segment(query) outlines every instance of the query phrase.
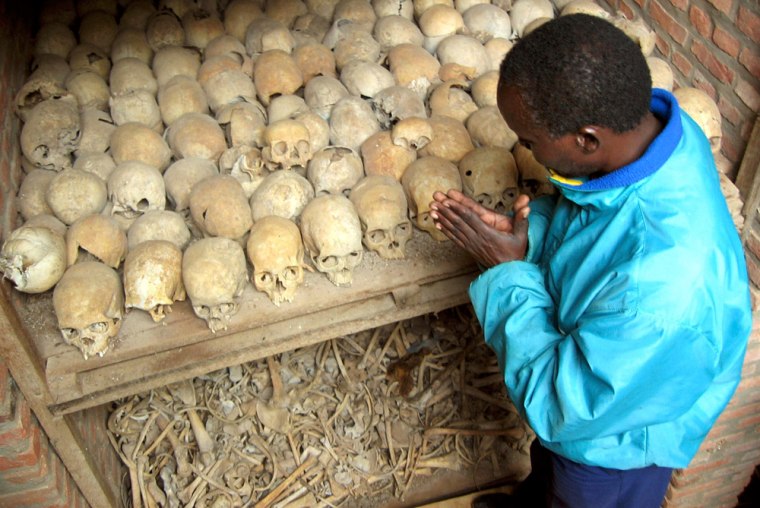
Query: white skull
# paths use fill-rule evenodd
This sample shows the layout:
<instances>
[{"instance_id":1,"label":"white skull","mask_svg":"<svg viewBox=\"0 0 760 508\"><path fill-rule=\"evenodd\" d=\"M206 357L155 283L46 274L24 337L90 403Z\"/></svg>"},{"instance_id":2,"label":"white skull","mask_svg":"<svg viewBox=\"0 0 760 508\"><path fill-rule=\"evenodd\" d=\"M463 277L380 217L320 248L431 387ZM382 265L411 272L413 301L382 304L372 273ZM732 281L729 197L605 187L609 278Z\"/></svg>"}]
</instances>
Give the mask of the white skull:
<instances>
[{"instance_id":1,"label":"white skull","mask_svg":"<svg viewBox=\"0 0 760 508\"><path fill-rule=\"evenodd\" d=\"M432 55L422 47L411 44L400 44L389 51L387 59L390 71L394 76L398 85L408 87L422 97L426 96L431 85L439 81L440 62Z\"/></svg>"},{"instance_id":2,"label":"white skull","mask_svg":"<svg viewBox=\"0 0 760 508\"><path fill-rule=\"evenodd\" d=\"M471 114L478 110L477 106L470 95L465 90L468 86L467 82L460 79L453 79L440 84L433 89L428 100L431 115L445 115L456 119L461 122L465 122Z\"/></svg>"},{"instance_id":3,"label":"white skull","mask_svg":"<svg viewBox=\"0 0 760 508\"><path fill-rule=\"evenodd\" d=\"M303 123L309 131L310 135L310 141L312 152L314 152L327 146L330 144L330 130L328 122L314 112L309 111L296 115L293 119Z\"/></svg>"},{"instance_id":4,"label":"white skull","mask_svg":"<svg viewBox=\"0 0 760 508\"><path fill-rule=\"evenodd\" d=\"M275 49L289 53L291 53L295 44L295 40L285 24L267 16L263 16L253 20L246 28L244 42L246 50L248 54L255 57L267 51Z\"/></svg>"},{"instance_id":5,"label":"white skull","mask_svg":"<svg viewBox=\"0 0 760 508\"><path fill-rule=\"evenodd\" d=\"M127 57L119 60L114 63L110 73L109 83L111 95L121 95L136 90L145 90L155 95L158 90L158 83L151 68L147 63L140 59L132 57Z\"/></svg>"},{"instance_id":6,"label":"white skull","mask_svg":"<svg viewBox=\"0 0 760 508\"><path fill-rule=\"evenodd\" d=\"M102 179L105 183L110 175L115 168L116 165L111 156L106 153L99 153L87 152L77 157L73 165L73 169L81 170L95 175Z\"/></svg>"},{"instance_id":7,"label":"white skull","mask_svg":"<svg viewBox=\"0 0 760 508\"><path fill-rule=\"evenodd\" d=\"M67 76L65 82L65 86L68 92L76 98L80 110L90 108L94 108L107 111L109 106L109 87L105 79L93 71L85 70L72 70Z\"/></svg>"},{"instance_id":8,"label":"white skull","mask_svg":"<svg viewBox=\"0 0 760 508\"><path fill-rule=\"evenodd\" d=\"M395 79L388 69L377 63L360 60L354 60L342 67L340 74L340 80L351 94L365 99L373 97L382 90L395 85Z\"/></svg>"},{"instance_id":9,"label":"white skull","mask_svg":"<svg viewBox=\"0 0 760 508\"><path fill-rule=\"evenodd\" d=\"M225 130L230 147L236 147L246 145L257 147L264 147L264 132L266 128L267 118L266 110L256 99L249 99L223 106L217 111L216 116L218 122Z\"/></svg>"},{"instance_id":10,"label":"white skull","mask_svg":"<svg viewBox=\"0 0 760 508\"><path fill-rule=\"evenodd\" d=\"M361 146L360 150L364 165L365 174L370 175L388 175L399 181L408 166L417 159L417 151L413 148L393 143L391 132L384 130L376 133L369 137Z\"/></svg>"},{"instance_id":11,"label":"white skull","mask_svg":"<svg viewBox=\"0 0 760 508\"><path fill-rule=\"evenodd\" d=\"M398 15L409 20L414 20L414 9L413 2L409 2L406 0L372 0L371 3L379 19L385 16Z\"/></svg>"},{"instance_id":12,"label":"white skull","mask_svg":"<svg viewBox=\"0 0 760 508\"><path fill-rule=\"evenodd\" d=\"M103 356L120 330L122 321L124 296L122 283L116 271L101 262L89 261L75 264L68 268L53 291L53 304L59 327L65 342L80 349L85 359L95 354Z\"/></svg>"},{"instance_id":13,"label":"white skull","mask_svg":"<svg viewBox=\"0 0 760 508\"><path fill-rule=\"evenodd\" d=\"M515 0L509 13L512 28L519 39L525 35L525 28L533 21L542 18L554 18L554 7L550 0Z\"/></svg>"},{"instance_id":14,"label":"white skull","mask_svg":"<svg viewBox=\"0 0 760 508\"><path fill-rule=\"evenodd\" d=\"M260 219L253 225L247 243L246 253L253 267L252 281L256 289L267 294L272 302L277 305L284 301L291 302L297 289L304 281L304 247L299 228L293 221L277 216L268 216Z\"/></svg>"},{"instance_id":15,"label":"white skull","mask_svg":"<svg viewBox=\"0 0 760 508\"><path fill-rule=\"evenodd\" d=\"M225 105L232 104L240 100L241 97L254 99L256 96L256 89L252 80L246 73L239 69L229 69L217 73L208 78L202 85L204 91L208 100L208 104L211 110L216 112Z\"/></svg>"},{"instance_id":16,"label":"white skull","mask_svg":"<svg viewBox=\"0 0 760 508\"><path fill-rule=\"evenodd\" d=\"M21 183L17 197L16 204L23 219L28 220L37 215L44 214L54 215L53 211L47 202L46 197L47 190L51 182L56 175L57 172L40 169L34 169L25 176Z\"/></svg>"},{"instance_id":17,"label":"white skull","mask_svg":"<svg viewBox=\"0 0 760 508\"><path fill-rule=\"evenodd\" d=\"M235 178L229 175L217 175L206 178L195 184L192 189L189 198L190 213L195 223L205 236L223 237L240 241L249 230L253 222L250 207L241 183Z\"/></svg>"},{"instance_id":18,"label":"white skull","mask_svg":"<svg viewBox=\"0 0 760 508\"><path fill-rule=\"evenodd\" d=\"M273 123L283 119L294 118L298 115L311 111L303 98L297 95L286 94L288 95L280 95L272 99L267 109L267 114L269 123Z\"/></svg>"},{"instance_id":19,"label":"white skull","mask_svg":"<svg viewBox=\"0 0 760 508\"><path fill-rule=\"evenodd\" d=\"M17 93L14 99L14 110L22 121L26 123L28 114L37 104L45 100L64 96L69 94L65 87L65 79L70 71L70 67L64 58L54 55L47 54L37 56L32 64L32 72Z\"/></svg>"},{"instance_id":20,"label":"white skull","mask_svg":"<svg viewBox=\"0 0 760 508\"><path fill-rule=\"evenodd\" d=\"M175 211L182 212L189 208L189 198L191 191L195 184L208 177L219 174L217 166L210 160L203 158L198 158L191 157L178 160L170 165L165 172L163 176L168 199L174 207Z\"/></svg>"},{"instance_id":21,"label":"white skull","mask_svg":"<svg viewBox=\"0 0 760 508\"><path fill-rule=\"evenodd\" d=\"M350 95L344 84L340 82L337 78L329 76L316 76L307 83L304 88L304 98L306 103L311 109L325 120L329 120L332 107L342 98Z\"/></svg>"},{"instance_id":22,"label":"white skull","mask_svg":"<svg viewBox=\"0 0 760 508\"><path fill-rule=\"evenodd\" d=\"M138 122L146 125L150 128L159 132L163 131L163 125L160 110L157 103L155 94L145 90L133 90L117 96L112 96L109 100L110 110L113 121L117 125L122 125L131 122Z\"/></svg>"},{"instance_id":23,"label":"white skull","mask_svg":"<svg viewBox=\"0 0 760 508\"><path fill-rule=\"evenodd\" d=\"M109 75L111 70L111 62L107 54L101 49L91 44L83 43L72 49L68 57L70 68L73 70L86 70L94 72L104 79L109 79Z\"/></svg>"},{"instance_id":24,"label":"white skull","mask_svg":"<svg viewBox=\"0 0 760 508\"><path fill-rule=\"evenodd\" d=\"M174 121L166 130L165 134L176 159L191 157L204 158L216 162L228 146L222 129L215 119L208 115L195 112L191 112L183 115Z\"/></svg>"},{"instance_id":25,"label":"white skull","mask_svg":"<svg viewBox=\"0 0 760 508\"><path fill-rule=\"evenodd\" d=\"M387 52L392 48L400 44L413 44L418 46L422 46L424 41L424 36L418 26L410 19L400 15L397 10L395 13L379 17L373 28L373 36L380 44L382 52Z\"/></svg>"},{"instance_id":26,"label":"white skull","mask_svg":"<svg viewBox=\"0 0 760 508\"><path fill-rule=\"evenodd\" d=\"M441 41L447 37L462 32L464 25L462 14L450 5L437 4L431 6L427 9L419 16L418 20L421 31L425 37L423 44L424 48L433 55Z\"/></svg>"},{"instance_id":27,"label":"white skull","mask_svg":"<svg viewBox=\"0 0 760 508\"><path fill-rule=\"evenodd\" d=\"M24 156L36 167L58 171L71 167L71 154L77 149L81 136L80 116L76 103L71 96L58 99L50 99L40 102L29 112L20 134L20 144Z\"/></svg>"},{"instance_id":28,"label":"white skull","mask_svg":"<svg viewBox=\"0 0 760 508\"><path fill-rule=\"evenodd\" d=\"M442 241L447 240L446 236L436 228L430 214L430 204L433 200L433 194L437 191L446 192L452 189L462 191L462 182L458 168L451 161L435 156L426 156L418 159L407 168L401 180L403 186L407 196L411 216L420 230L427 231L435 240Z\"/></svg>"},{"instance_id":29,"label":"white skull","mask_svg":"<svg viewBox=\"0 0 760 508\"><path fill-rule=\"evenodd\" d=\"M463 18L464 24L471 35L484 44L493 37L508 39L511 35L512 30L511 25L511 21L507 12L497 6L486 3L482 3L473 6L463 12Z\"/></svg>"},{"instance_id":30,"label":"white skull","mask_svg":"<svg viewBox=\"0 0 760 508\"><path fill-rule=\"evenodd\" d=\"M116 128L109 113L93 108L82 110L80 120L81 134L80 141L74 153L78 157L87 153L103 153L108 151L111 141L111 136Z\"/></svg>"},{"instance_id":31,"label":"white skull","mask_svg":"<svg viewBox=\"0 0 760 508\"><path fill-rule=\"evenodd\" d=\"M358 97L348 96L339 100L334 106L331 113L329 122L330 130L330 139L333 145L346 146L355 150L359 150L363 142L373 134L381 130L380 125L370 104Z\"/></svg>"},{"instance_id":32,"label":"white skull","mask_svg":"<svg viewBox=\"0 0 760 508\"><path fill-rule=\"evenodd\" d=\"M119 30L115 37L111 47L111 60L114 63L124 58L137 58L150 66L153 56L153 50L148 43L144 29L132 28L125 26Z\"/></svg>"},{"instance_id":33,"label":"white skull","mask_svg":"<svg viewBox=\"0 0 760 508\"><path fill-rule=\"evenodd\" d=\"M141 243L153 240L159 240L168 241L177 246L180 250L184 250L190 242L191 238L191 233L182 215L176 211L166 210L153 210L145 213L135 220L129 228L127 232L127 237L128 249L131 250Z\"/></svg>"},{"instance_id":34,"label":"white skull","mask_svg":"<svg viewBox=\"0 0 760 508\"><path fill-rule=\"evenodd\" d=\"M139 244L129 251L124 262L124 275L125 309L135 308L147 311L155 322L159 322L165 318L165 313L171 310L171 305L176 301L183 301L186 296L182 279L182 251L173 243L163 240L149 240Z\"/></svg>"},{"instance_id":35,"label":"white skull","mask_svg":"<svg viewBox=\"0 0 760 508\"><path fill-rule=\"evenodd\" d=\"M669 63L664 59L654 56L646 57L646 61L649 68L652 81L652 88L661 88L672 92L674 85L674 75Z\"/></svg>"},{"instance_id":36,"label":"white skull","mask_svg":"<svg viewBox=\"0 0 760 508\"><path fill-rule=\"evenodd\" d=\"M485 207L503 213L510 210L512 205L518 194L518 175L514 158L508 150L498 147L479 147L463 157L459 164L459 169L465 194L471 197Z\"/></svg>"},{"instance_id":37,"label":"white skull","mask_svg":"<svg viewBox=\"0 0 760 508\"><path fill-rule=\"evenodd\" d=\"M78 219L87 215L99 213L105 208L107 201L107 192L105 182L95 175L84 171L71 168L59 172L50 182L46 191L46 202L56 217L67 225L71 225Z\"/></svg>"},{"instance_id":38,"label":"white skull","mask_svg":"<svg viewBox=\"0 0 760 508\"><path fill-rule=\"evenodd\" d=\"M107 183L108 189L108 197L112 204L111 214L119 216L131 223L135 219L149 210L165 210L166 196L165 184L160 171L154 167L138 161L126 161L119 164L110 175Z\"/></svg>"},{"instance_id":39,"label":"white skull","mask_svg":"<svg viewBox=\"0 0 760 508\"><path fill-rule=\"evenodd\" d=\"M344 38L340 40L335 44L334 51L336 68L340 71L351 62L356 61L380 62L381 58L381 48L379 43L372 37L371 33L357 30L350 33Z\"/></svg>"},{"instance_id":40,"label":"white skull","mask_svg":"<svg viewBox=\"0 0 760 508\"><path fill-rule=\"evenodd\" d=\"M152 69L157 81L159 88L167 83L173 76L183 75L196 80L201 64L199 52L190 48L182 47L183 42L178 45L173 45L164 47L155 53L151 65Z\"/></svg>"},{"instance_id":41,"label":"white skull","mask_svg":"<svg viewBox=\"0 0 760 508\"><path fill-rule=\"evenodd\" d=\"M497 89L499 78L499 70L492 70L483 74L473 81L471 87L471 95L476 104L481 108L487 106L496 106Z\"/></svg>"},{"instance_id":42,"label":"white skull","mask_svg":"<svg viewBox=\"0 0 760 508\"><path fill-rule=\"evenodd\" d=\"M25 225L12 231L8 238L3 244L0 253L0 270L5 278L10 279L16 290L27 293L42 293L53 287L62 277L67 265L65 240L62 235L46 227Z\"/></svg>"},{"instance_id":43,"label":"white skull","mask_svg":"<svg viewBox=\"0 0 760 508\"><path fill-rule=\"evenodd\" d=\"M415 150L423 148L432 140L434 133L431 123L425 117L410 117L399 121L393 126L391 133L393 144L398 146Z\"/></svg>"},{"instance_id":44,"label":"white skull","mask_svg":"<svg viewBox=\"0 0 760 508\"><path fill-rule=\"evenodd\" d=\"M505 38L493 38L483 44L490 59L491 63L490 71L494 71L498 72L500 69L500 65L506 55L511 49L514 43L510 40Z\"/></svg>"},{"instance_id":45,"label":"white skull","mask_svg":"<svg viewBox=\"0 0 760 508\"><path fill-rule=\"evenodd\" d=\"M185 41L185 36L183 27L179 18L175 13L169 10L159 10L150 17L147 21L145 32L149 46L157 53L164 48L174 46L178 47L183 45Z\"/></svg>"},{"instance_id":46,"label":"white skull","mask_svg":"<svg viewBox=\"0 0 760 508\"><path fill-rule=\"evenodd\" d=\"M172 154L168 144L161 135L144 124L137 122L130 122L118 126L111 135L110 153L116 165L128 161L138 161L153 167L163 173L170 163Z\"/></svg>"},{"instance_id":47,"label":"white skull","mask_svg":"<svg viewBox=\"0 0 760 508\"><path fill-rule=\"evenodd\" d=\"M676 89L673 93L677 100L680 107L684 111L696 122L710 142L712 153L717 154L721 149L722 131L721 123L722 117L720 111L716 103L707 93L700 89L692 87L681 87Z\"/></svg>"},{"instance_id":48,"label":"white skull","mask_svg":"<svg viewBox=\"0 0 760 508\"><path fill-rule=\"evenodd\" d=\"M657 35L639 15L630 20L620 13L612 19L613 24L619 28L635 42L640 46L643 55L647 57L651 55L655 47L657 39Z\"/></svg>"},{"instance_id":49,"label":"white skull","mask_svg":"<svg viewBox=\"0 0 760 508\"><path fill-rule=\"evenodd\" d=\"M507 150L511 150L517 142L518 138L517 134L507 125L497 106L484 106L471 114L466 121L466 127L472 141L478 146L491 146L503 148Z\"/></svg>"},{"instance_id":50,"label":"white skull","mask_svg":"<svg viewBox=\"0 0 760 508\"><path fill-rule=\"evenodd\" d=\"M219 165L220 174L230 175L237 179L242 185L246 198L249 199L253 193L263 180L270 172L265 166L261 155L261 151L257 148L244 145L230 148L222 154Z\"/></svg>"},{"instance_id":51,"label":"white skull","mask_svg":"<svg viewBox=\"0 0 760 508\"><path fill-rule=\"evenodd\" d=\"M466 154L470 152L474 147L473 142L467 129L463 123L458 120L451 117L440 115L434 115L429 118L429 122L433 129L433 135L430 141L425 145L418 152L420 156L435 156L443 158L456 163Z\"/></svg>"},{"instance_id":52,"label":"white skull","mask_svg":"<svg viewBox=\"0 0 760 508\"><path fill-rule=\"evenodd\" d=\"M313 154L310 141L310 134L304 123L291 119L283 119L269 124L264 132L264 145L262 155L269 170L288 169L297 167L305 168Z\"/></svg>"},{"instance_id":53,"label":"white skull","mask_svg":"<svg viewBox=\"0 0 760 508\"><path fill-rule=\"evenodd\" d=\"M436 49L436 54L442 66L450 63L454 63L466 67L475 67L475 72L473 77L477 77L491 69L491 63L490 58L483 44L473 37L468 35L458 34L451 35L441 40Z\"/></svg>"},{"instance_id":54,"label":"white skull","mask_svg":"<svg viewBox=\"0 0 760 508\"><path fill-rule=\"evenodd\" d=\"M307 204L301 215L301 230L305 247L316 269L325 274L332 283L338 286L351 284L354 270L361 262L363 255L361 224L356 209L349 199L342 195L325 195L316 197Z\"/></svg>"},{"instance_id":55,"label":"white skull","mask_svg":"<svg viewBox=\"0 0 760 508\"><path fill-rule=\"evenodd\" d=\"M245 254L240 244L227 238L219 237L209 237L197 241L188 246L183 255L182 266L183 283L196 315L206 321L208 327L213 332L227 329L231 318L239 309L238 299L245 289L248 277Z\"/></svg>"},{"instance_id":56,"label":"white skull","mask_svg":"<svg viewBox=\"0 0 760 508\"><path fill-rule=\"evenodd\" d=\"M383 259L404 259L406 245L412 235L412 224L408 217L408 206L404 190L401 184L391 176L379 175L371 175L360 180L351 191L350 199L355 206L362 225L363 237L363 243L371 251L376 251Z\"/></svg>"},{"instance_id":57,"label":"white skull","mask_svg":"<svg viewBox=\"0 0 760 508\"><path fill-rule=\"evenodd\" d=\"M307 177L314 187L315 195L319 196L325 194L342 194L348 197L352 187L364 176L364 170L361 158L354 150L346 147L328 146L315 153L308 166Z\"/></svg>"},{"instance_id":58,"label":"white skull","mask_svg":"<svg viewBox=\"0 0 760 508\"><path fill-rule=\"evenodd\" d=\"M66 234L66 242L68 265L72 265L80 260L80 252L86 253L112 268L117 269L126 256L127 250L127 238L119 223L109 216L98 214L93 214L79 219L71 225ZM90 260L90 256L83 256L82 260Z\"/></svg>"},{"instance_id":59,"label":"white skull","mask_svg":"<svg viewBox=\"0 0 760 508\"><path fill-rule=\"evenodd\" d=\"M307 203L314 198L315 193L312 184L304 177L295 172L286 170L280 170L267 175L253 193L250 199L251 212L254 222L258 221L264 217L271 215L275 215L295 221L299 217Z\"/></svg>"},{"instance_id":60,"label":"white skull","mask_svg":"<svg viewBox=\"0 0 760 508\"><path fill-rule=\"evenodd\" d=\"M416 117L423 118L428 117L424 102L421 97L407 87L394 85L382 90L375 95L372 101L372 105L378 120L384 129L390 129L398 122L409 118Z\"/></svg>"}]
</instances>

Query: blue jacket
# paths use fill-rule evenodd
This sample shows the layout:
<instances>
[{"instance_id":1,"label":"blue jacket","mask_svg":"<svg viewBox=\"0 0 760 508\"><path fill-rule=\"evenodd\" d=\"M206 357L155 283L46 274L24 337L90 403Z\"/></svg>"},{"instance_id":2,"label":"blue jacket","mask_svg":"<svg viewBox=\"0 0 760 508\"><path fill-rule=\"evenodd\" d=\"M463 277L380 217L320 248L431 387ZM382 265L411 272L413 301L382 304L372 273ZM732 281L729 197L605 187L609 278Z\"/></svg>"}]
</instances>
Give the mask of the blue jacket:
<instances>
[{"instance_id":1,"label":"blue jacket","mask_svg":"<svg viewBox=\"0 0 760 508\"><path fill-rule=\"evenodd\" d=\"M641 159L600 178L583 182L552 178L561 192L558 198L542 198L532 203L529 221L529 249L525 261L506 262L486 270L471 285L469 294L489 345L498 358L510 396L545 447L562 456L584 464L621 469L649 466L686 467L738 384L751 323L750 297L743 250L725 203L708 141L694 121L681 111L674 97L666 91L655 89L651 109L666 125Z\"/></svg>"}]
</instances>

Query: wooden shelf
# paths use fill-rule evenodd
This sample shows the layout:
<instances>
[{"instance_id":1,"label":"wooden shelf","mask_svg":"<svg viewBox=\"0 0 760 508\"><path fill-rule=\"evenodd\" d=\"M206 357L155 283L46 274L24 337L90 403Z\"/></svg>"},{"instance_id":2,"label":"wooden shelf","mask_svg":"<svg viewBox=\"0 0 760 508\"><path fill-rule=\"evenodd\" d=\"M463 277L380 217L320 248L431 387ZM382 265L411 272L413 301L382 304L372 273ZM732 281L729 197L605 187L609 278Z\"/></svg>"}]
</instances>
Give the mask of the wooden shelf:
<instances>
[{"instance_id":1,"label":"wooden shelf","mask_svg":"<svg viewBox=\"0 0 760 508\"><path fill-rule=\"evenodd\" d=\"M468 302L467 287L478 271L471 258L449 242L436 242L426 234L417 231L408 245L407 259L390 261L366 251L350 286L336 287L321 273L308 273L293 301L277 306L249 284L240 300L240 309L227 330L213 334L202 320L194 315L189 301L175 303L170 314L160 323L154 323L146 312L134 309L126 315L117 339L104 356L84 359L78 349L64 343L56 324L50 293L34 296L13 292L13 304L38 353L52 400L51 413L55 415L67 414L208 372L423 314L442 310Z\"/></svg>"}]
</instances>

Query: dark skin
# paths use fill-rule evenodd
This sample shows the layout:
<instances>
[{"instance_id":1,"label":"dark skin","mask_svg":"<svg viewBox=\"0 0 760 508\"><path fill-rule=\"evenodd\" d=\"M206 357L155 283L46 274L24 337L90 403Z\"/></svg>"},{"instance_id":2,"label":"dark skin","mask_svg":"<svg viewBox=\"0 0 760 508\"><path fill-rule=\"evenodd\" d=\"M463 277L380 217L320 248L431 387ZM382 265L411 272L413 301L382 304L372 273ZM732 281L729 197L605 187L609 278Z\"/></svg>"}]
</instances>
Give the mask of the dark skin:
<instances>
[{"instance_id":1,"label":"dark skin","mask_svg":"<svg viewBox=\"0 0 760 508\"><path fill-rule=\"evenodd\" d=\"M598 178L630 163L640 158L662 128L660 121L649 111L635 128L622 133L615 132L608 128L595 125L584 125L576 132L553 138L546 130L535 125L521 98L518 88L500 85L497 92L497 103L501 113L508 125L518 136L518 141L532 150L538 162L567 178L580 177ZM504 262L523 259L527 250L528 216L530 212L528 195L520 195L513 205L514 217L507 217L484 207L455 189L447 192L435 192L431 206L431 215L438 229L461 248L469 252L481 266L488 268Z\"/></svg>"}]
</instances>

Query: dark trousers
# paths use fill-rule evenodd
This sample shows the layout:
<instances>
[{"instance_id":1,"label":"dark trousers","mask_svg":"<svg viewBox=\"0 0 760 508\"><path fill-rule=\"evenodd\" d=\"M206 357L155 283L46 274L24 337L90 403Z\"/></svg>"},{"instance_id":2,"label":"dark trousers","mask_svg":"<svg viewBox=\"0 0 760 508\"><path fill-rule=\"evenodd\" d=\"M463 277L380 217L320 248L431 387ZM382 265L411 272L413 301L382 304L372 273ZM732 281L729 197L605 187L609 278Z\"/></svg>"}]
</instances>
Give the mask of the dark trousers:
<instances>
[{"instance_id":1,"label":"dark trousers","mask_svg":"<svg viewBox=\"0 0 760 508\"><path fill-rule=\"evenodd\" d=\"M654 466L629 470L622 470L583 465L557 455L541 446L536 438L531 448L531 458L532 472L516 489L510 506L529 508L660 508L671 478L672 469Z\"/></svg>"}]
</instances>

